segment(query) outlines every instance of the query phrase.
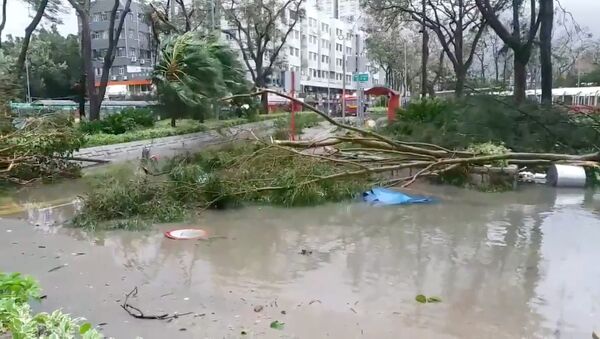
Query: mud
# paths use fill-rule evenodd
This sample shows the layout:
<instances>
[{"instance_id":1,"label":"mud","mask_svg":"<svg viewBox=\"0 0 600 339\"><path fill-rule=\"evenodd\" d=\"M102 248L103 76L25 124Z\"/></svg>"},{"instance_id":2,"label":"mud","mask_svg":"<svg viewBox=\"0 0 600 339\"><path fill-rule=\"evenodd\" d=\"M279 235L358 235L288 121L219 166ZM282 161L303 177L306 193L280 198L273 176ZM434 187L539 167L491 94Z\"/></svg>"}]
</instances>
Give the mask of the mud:
<instances>
[{"instance_id":1,"label":"mud","mask_svg":"<svg viewBox=\"0 0 600 339\"><path fill-rule=\"evenodd\" d=\"M19 218L0 219L0 254L2 271L18 271L38 277L47 297L36 310L63 309L67 312L87 318L107 335L120 338L387 338L588 338L600 325L600 245L600 196L592 192L556 190L543 187L528 188L515 192L492 194L448 188L425 188L421 191L441 198L438 204L400 207L371 207L356 202L301 209L248 208L224 212L209 212L184 225L205 228L214 238L203 241L178 241L166 239L161 232L182 225L158 225L148 232L113 232L89 234L55 225L61 222L38 224L25 211ZM137 285L139 294L129 302L149 314L194 312L169 322L133 319L120 306L126 293ZM69 219L72 205L49 209L47 220L60 213L62 219ZM441 297L442 303L420 304L414 300L417 294ZM269 328L274 320L285 323L282 330ZM33 190L26 200L42 196ZM64 186L56 198L66 199Z\"/></svg>"}]
</instances>

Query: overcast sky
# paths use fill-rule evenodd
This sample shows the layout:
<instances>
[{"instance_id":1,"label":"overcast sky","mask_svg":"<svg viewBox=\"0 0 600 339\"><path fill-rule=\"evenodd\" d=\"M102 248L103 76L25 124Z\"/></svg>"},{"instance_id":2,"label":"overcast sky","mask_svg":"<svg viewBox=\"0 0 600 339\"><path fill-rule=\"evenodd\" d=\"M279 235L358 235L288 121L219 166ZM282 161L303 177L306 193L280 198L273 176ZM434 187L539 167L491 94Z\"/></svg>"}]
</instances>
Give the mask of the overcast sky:
<instances>
[{"instance_id":1,"label":"overcast sky","mask_svg":"<svg viewBox=\"0 0 600 339\"><path fill-rule=\"evenodd\" d=\"M596 39L600 39L600 0L560 0L563 6L572 13L574 18L581 26L589 29L593 34ZM29 15L31 10L18 0L8 0L8 15L4 35L9 34L17 36L23 36L25 28L31 19ZM66 0L63 0L67 13L63 15L63 19L64 23L59 27L60 32L64 34L77 34L77 23L74 10L70 6Z\"/></svg>"}]
</instances>

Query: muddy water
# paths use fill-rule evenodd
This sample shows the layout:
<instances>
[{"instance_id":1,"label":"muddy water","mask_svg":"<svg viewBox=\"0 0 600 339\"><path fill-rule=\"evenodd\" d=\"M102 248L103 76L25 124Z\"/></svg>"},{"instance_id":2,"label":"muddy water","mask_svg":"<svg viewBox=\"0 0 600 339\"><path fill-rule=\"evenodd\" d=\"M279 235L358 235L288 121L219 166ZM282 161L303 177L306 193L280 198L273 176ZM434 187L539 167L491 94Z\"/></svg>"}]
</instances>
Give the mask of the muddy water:
<instances>
[{"instance_id":1,"label":"muddy water","mask_svg":"<svg viewBox=\"0 0 600 339\"><path fill-rule=\"evenodd\" d=\"M422 188L442 199L438 204L400 207L372 207L361 204L341 204L302 209L246 208L234 211L206 213L188 224L206 229L214 238L207 241L175 241L164 238L160 232L179 225L161 225L150 231L136 233L114 232L90 234L39 223L37 227L15 219L0 220L0 246L1 270L26 272L39 279L48 297L37 309L48 310L63 307L67 312L84 316L100 326L105 334L119 338L345 338L590 338L592 330L600 328L600 218L600 196L590 192L554 190L542 186L509 193L488 194L449 188ZM130 302L148 314L194 312L170 322L132 319L119 306L125 294L137 285L139 292ZM441 297L440 304L419 304L414 300L417 293ZM285 323L283 330L270 329L269 324L275 320ZM254 312L255 305L263 305L262 312ZM68 209L62 208L63 217L70 215ZM298 254L304 249L313 252L307 255Z\"/></svg>"}]
</instances>

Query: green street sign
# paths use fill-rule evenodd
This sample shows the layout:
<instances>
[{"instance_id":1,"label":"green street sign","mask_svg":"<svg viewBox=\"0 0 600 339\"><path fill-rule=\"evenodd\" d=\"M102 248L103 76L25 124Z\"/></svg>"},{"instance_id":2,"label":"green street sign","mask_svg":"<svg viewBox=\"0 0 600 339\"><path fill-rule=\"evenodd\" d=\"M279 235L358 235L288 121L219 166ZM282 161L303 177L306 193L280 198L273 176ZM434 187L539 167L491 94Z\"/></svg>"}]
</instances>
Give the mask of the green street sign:
<instances>
[{"instance_id":1,"label":"green street sign","mask_svg":"<svg viewBox=\"0 0 600 339\"><path fill-rule=\"evenodd\" d=\"M353 81L358 82L368 82L369 78L369 74L367 73L358 73L353 75Z\"/></svg>"}]
</instances>

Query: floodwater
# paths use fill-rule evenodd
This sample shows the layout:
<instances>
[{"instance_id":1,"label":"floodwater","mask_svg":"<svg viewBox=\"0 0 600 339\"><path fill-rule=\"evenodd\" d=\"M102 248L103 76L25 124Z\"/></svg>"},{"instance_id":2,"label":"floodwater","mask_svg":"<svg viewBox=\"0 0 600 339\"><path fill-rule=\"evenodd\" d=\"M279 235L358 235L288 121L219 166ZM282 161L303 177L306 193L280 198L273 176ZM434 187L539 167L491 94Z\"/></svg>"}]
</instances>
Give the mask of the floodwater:
<instances>
[{"instance_id":1,"label":"floodwater","mask_svg":"<svg viewBox=\"0 0 600 339\"><path fill-rule=\"evenodd\" d=\"M180 225L159 225L147 232L112 232L89 234L55 225L70 217L69 205L47 211L33 203L20 218L0 219L0 270L25 272L39 279L47 297L36 310L60 309L87 318L109 337L124 338L406 338L590 338L592 331L600 328L600 196L593 192L561 190L537 186L506 193L483 193L443 187L421 187L421 191L439 197L438 204L395 207L374 207L358 203L336 204L312 208L286 209L254 207L224 212L208 211L185 225L203 228L213 236L210 240L178 241L166 239L161 232ZM125 294L137 286L138 294L129 301L147 315L192 312L171 321L133 319L120 306ZM17 199L33 200L62 198L70 189L64 184L21 192ZM441 297L442 303L420 304L415 301L416 294ZM269 324L276 320L285 324L282 330L270 328ZM253 311L256 305L264 306L260 312Z\"/></svg>"}]
</instances>

